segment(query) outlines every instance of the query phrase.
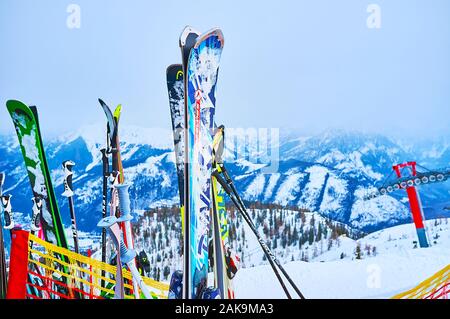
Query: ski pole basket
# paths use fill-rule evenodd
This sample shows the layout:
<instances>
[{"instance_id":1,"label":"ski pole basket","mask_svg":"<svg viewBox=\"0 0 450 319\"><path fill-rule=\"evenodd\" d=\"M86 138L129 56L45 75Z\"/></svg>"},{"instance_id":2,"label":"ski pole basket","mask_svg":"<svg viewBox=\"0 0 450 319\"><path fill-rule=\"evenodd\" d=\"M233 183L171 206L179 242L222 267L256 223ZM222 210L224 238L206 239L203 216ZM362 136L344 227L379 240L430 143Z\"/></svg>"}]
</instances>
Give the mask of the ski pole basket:
<instances>
[{"instance_id":1,"label":"ski pole basket","mask_svg":"<svg viewBox=\"0 0 450 319\"><path fill-rule=\"evenodd\" d=\"M412 289L394 296L393 299L448 299L450 296L450 265L447 265L446 267L439 271L429 278L420 283L420 284Z\"/></svg>"},{"instance_id":2,"label":"ski pole basket","mask_svg":"<svg viewBox=\"0 0 450 319\"><path fill-rule=\"evenodd\" d=\"M23 230L13 230L12 236L10 266L7 295L7 299L110 299L114 297L116 267L57 246L49 243ZM143 276L143 281L148 287L154 299L166 299L168 295L168 285ZM123 274L126 299L134 299L131 273L124 269ZM101 285L102 279L105 283L103 288Z\"/></svg>"}]
</instances>

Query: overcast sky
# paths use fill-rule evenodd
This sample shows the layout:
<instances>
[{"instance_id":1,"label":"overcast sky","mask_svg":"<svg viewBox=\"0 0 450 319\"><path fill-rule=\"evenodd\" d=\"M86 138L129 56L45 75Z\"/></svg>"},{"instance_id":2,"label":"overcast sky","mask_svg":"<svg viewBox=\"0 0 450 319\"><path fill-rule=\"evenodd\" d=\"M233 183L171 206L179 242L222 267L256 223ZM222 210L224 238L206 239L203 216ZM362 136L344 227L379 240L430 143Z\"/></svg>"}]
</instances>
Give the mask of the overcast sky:
<instances>
[{"instance_id":1,"label":"overcast sky","mask_svg":"<svg viewBox=\"0 0 450 319\"><path fill-rule=\"evenodd\" d=\"M84 125L104 121L104 115L97 101L100 96L110 105L123 104L122 122L139 126L171 128L164 69L169 65L180 61L178 38L183 27L188 24L203 32L214 26L221 27L225 37L217 93L217 122L230 127L289 127L312 133L331 128L347 128L388 133L437 135L450 132L450 0L421 1L416 0L376 1L353 0L265 1L182 1L40 0L0 0L0 133L13 132L12 123L6 111L5 101L14 98L39 107L43 134L56 134L78 129ZM367 6L372 3L378 4L381 11L381 29L367 27ZM71 2L80 6L80 29L67 27L68 7Z\"/></svg>"}]
</instances>

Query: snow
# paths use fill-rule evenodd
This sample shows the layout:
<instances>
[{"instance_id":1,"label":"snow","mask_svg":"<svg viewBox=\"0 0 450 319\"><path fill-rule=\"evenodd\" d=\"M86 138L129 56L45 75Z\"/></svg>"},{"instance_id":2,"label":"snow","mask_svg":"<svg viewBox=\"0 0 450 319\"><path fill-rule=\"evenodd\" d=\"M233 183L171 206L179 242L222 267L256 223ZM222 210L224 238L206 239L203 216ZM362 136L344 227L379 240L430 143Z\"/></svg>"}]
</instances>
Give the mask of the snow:
<instances>
[{"instance_id":1,"label":"snow","mask_svg":"<svg viewBox=\"0 0 450 319\"><path fill-rule=\"evenodd\" d=\"M247 169L244 172L247 174L260 169L266 166L268 164L253 163L247 160L241 158L236 161L236 165Z\"/></svg>"},{"instance_id":2,"label":"snow","mask_svg":"<svg viewBox=\"0 0 450 319\"><path fill-rule=\"evenodd\" d=\"M282 205L285 205L296 198L295 194L293 193L298 192L299 192L300 188L300 184L299 183L306 175L307 174L299 173L294 173L296 174L289 175L281 185L277 193L276 198L276 202Z\"/></svg>"},{"instance_id":3,"label":"snow","mask_svg":"<svg viewBox=\"0 0 450 319\"><path fill-rule=\"evenodd\" d=\"M389 195L380 196L376 198L368 200L363 200L364 191L362 188L358 188L355 192L356 200L352 207L350 218L350 222L353 227L376 225L380 223L393 223L400 220L405 220L410 214L407 207L392 197L388 196Z\"/></svg>"},{"instance_id":4,"label":"snow","mask_svg":"<svg viewBox=\"0 0 450 319\"><path fill-rule=\"evenodd\" d=\"M343 205L342 201L344 200L348 192L347 187L347 181L337 178L334 174L330 174L325 188L324 193L323 199L320 206L320 211L323 212L330 211L330 212L339 210Z\"/></svg>"},{"instance_id":5,"label":"snow","mask_svg":"<svg viewBox=\"0 0 450 319\"><path fill-rule=\"evenodd\" d=\"M248 187L244 194L244 195L247 199L254 200L258 195L264 191L265 179L264 175L260 174L258 174Z\"/></svg>"},{"instance_id":6,"label":"snow","mask_svg":"<svg viewBox=\"0 0 450 319\"><path fill-rule=\"evenodd\" d=\"M346 173L354 171L360 171L377 181L382 180L383 176L382 174L373 171L371 166L364 164L361 158L362 154L358 150L346 155L346 161L343 161L334 167L337 169L342 170L342 172Z\"/></svg>"},{"instance_id":7,"label":"snow","mask_svg":"<svg viewBox=\"0 0 450 319\"><path fill-rule=\"evenodd\" d=\"M134 180L138 175L143 174L153 177L160 176L163 180L161 187L169 187L171 184L170 176L165 171L161 171L160 166L161 161L166 158L170 158L172 152L168 152L157 156L152 156L147 158L147 160L143 163L139 164L135 166L124 169L124 173L129 180Z\"/></svg>"},{"instance_id":8,"label":"snow","mask_svg":"<svg viewBox=\"0 0 450 319\"><path fill-rule=\"evenodd\" d=\"M306 185L298 204L303 205L307 207L313 207L322 189L325 182L326 175L329 173L328 169L322 166L317 165L309 167L304 171L309 174L309 179Z\"/></svg>"},{"instance_id":9,"label":"snow","mask_svg":"<svg viewBox=\"0 0 450 319\"><path fill-rule=\"evenodd\" d=\"M281 176L281 174L279 173L272 173L274 174L270 174L270 176L268 184L264 192L264 198L265 200L269 199L272 195L275 187L277 183Z\"/></svg>"},{"instance_id":10,"label":"snow","mask_svg":"<svg viewBox=\"0 0 450 319\"><path fill-rule=\"evenodd\" d=\"M416 238L414 224L408 224L385 229L369 235L357 241L344 237L340 238L340 246L318 257L317 261L311 262L296 261L285 264L285 269L296 283L306 298L390 298L396 294L412 288L450 263L450 227L448 219L440 219L438 226L436 221L426 221L427 226L432 236L439 236L432 247L423 249L414 249L412 241ZM285 298L284 293L270 267L265 265L249 268L244 268L239 270L234 280L236 298ZM378 249L376 256L364 256L360 261L350 256L354 255L354 250L358 242L363 252L366 245L374 246ZM341 251L346 253L347 257L340 260ZM296 293L292 290L292 296Z\"/></svg>"}]
</instances>

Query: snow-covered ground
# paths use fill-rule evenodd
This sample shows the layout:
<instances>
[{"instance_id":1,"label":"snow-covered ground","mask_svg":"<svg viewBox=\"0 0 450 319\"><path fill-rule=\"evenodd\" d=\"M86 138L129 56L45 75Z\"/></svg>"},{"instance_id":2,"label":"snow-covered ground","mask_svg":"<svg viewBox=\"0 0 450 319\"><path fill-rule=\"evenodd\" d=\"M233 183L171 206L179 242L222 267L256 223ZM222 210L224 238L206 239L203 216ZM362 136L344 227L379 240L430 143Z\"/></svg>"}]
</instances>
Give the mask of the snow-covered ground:
<instances>
[{"instance_id":1,"label":"snow-covered ground","mask_svg":"<svg viewBox=\"0 0 450 319\"><path fill-rule=\"evenodd\" d=\"M432 246L428 248L413 248L416 237L415 229L413 224L402 225L382 230L368 235L356 241L345 237L341 237L340 245L335 247L316 258L314 262L304 262L298 261L287 263L285 268L292 278L296 282L306 298L388 298L413 287L450 263L450 219L439 219L426 222L429 238ZM284 293L269 265L239 269L234 281L236 298L285 298ZM355 251L358 244L361 249L361 259L356 259ZM374 255L372 247L376 247Z\"/></svg>"}]
</instances>

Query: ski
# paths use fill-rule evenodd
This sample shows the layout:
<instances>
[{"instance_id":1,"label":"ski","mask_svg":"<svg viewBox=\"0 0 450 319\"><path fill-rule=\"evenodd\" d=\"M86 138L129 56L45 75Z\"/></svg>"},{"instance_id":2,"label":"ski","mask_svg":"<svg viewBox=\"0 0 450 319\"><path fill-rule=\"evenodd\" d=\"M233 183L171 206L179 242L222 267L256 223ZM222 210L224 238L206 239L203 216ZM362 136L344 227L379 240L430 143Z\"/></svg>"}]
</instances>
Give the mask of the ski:
<instances>
[{"instance_id":1,"label":"ski","mask_svg":"<svg viewBox=\"0 0 450 319\"><path fill-rule=\"evenodd\" d=\"M122 161L121 158L119 137L118 130L119 123L122 107L120 103L116 108L113 114L116 125L116 129L117 131L115 145L117 151L113 153L113 160L116 155L116 162L117 167L112 166L114 170L115 168L119 173L119 178L118 180L119 184L124 184L125 180ZM134 241L132 231L131 222L122 222L120 224L122 231L124 235L124 241L127 248L134 249ZM122 214L120 206L118 207L120 217ZM120 201L119 204L120 205Z\"/></svg>"},{"instance_id":2,"label":"ski","mask_svg":"<svg viewBox=\"0 0 450 319\"><path fill-rule=\"evenodd\" d=\"M176 169L177 173L180 202L180 209L182 225L182 233L184 233L184 90L183 69L181 64L173 64L168 67L166 73L170 109L173 134Z\"/></svg>"},{"instance_id":3,"label":"ski","mask_svg":"<svg viewBox=\"0 0 450 319\"><path fill-rule=\"evenodd\" d=\"M119 182L120 184L124 183L123 165L122 164L120 150L120 144L119 140L118 127L121 114L122 107L120 103L115 109L113 115L116 127L115 141L114 144L113 144L116 150L113 154L113 170L117 170L120 174L119 177Z\"/></svg>"},{"instance_id":4,"label":"ski","mask_svg":"<svg viewBox=\"0 0 450 319\"><path fill-rule=\"evenodd\" d=\"M41 197L43 200L42 206L41 223L45 239L49 242L64 248L68 248L65 232L51 180L50 173L47 163L40 131L37 108L33 106L29 107L20 101L10 100L5 103L12 118L18 138L34 197Z\"/></svg>"},{"instance_id":5,"label":"ski","mask_svg":"<svg viewBox=\"0 0 450 319\"><path fill-rule=\"evenodd\" d=\"M186 26L180 35L179 44L181 50L183 78L183 116L182 120L183 130L183 137L182 135L184 150L183 158L182 160L184 169L183 170L183 185L180 191L183 191L183 196L180 200L182 207L182 226L183 248L183 265L184 270L181 278L178 278L182 289L181 293L176 295L186 299L191 298L190 288L189 287L186 279L190 277L188 273L190 265L190 233L189 229L190 221L190 215L186 213L185 206L189 204L189 196L187 195L189 192L189 183L187 183L186 179L188 172L188 166L186 148L185 144L187 140L186 133L188 119L185 113L187 107L187 103L185 93L187 90L187 82L185 78L187 71L188 61L191 50L195 44L197 37L201 34L189 26ZM183 282L187 284L182 285ZM185 229L186 226L187 232Z\"/></svg>"},{"instance_id":6,"label":"ski","mask_svg":"<svg viewBox=\"0 0 450 319\"><path fill-rule=\"evenodd\" d=\"M2 218L0 216L0 299L4 299L6 298L7 286L7 278L6 255L5 246L4 243L5 243L3 235L3 223L1 222ZM2 197L3 187L5 179L5 174L2 172L0 172L0 198ZM0 205L0 215L2 215L2 205Z\"/></svg>"},{"instance_id":7,"label":"ski","mask_svg":"<svg viewBox=\"0 0 450 319\"><path fill-rule=\"evenodd\" d=\"M185 91L185 155L184 202L185 206L184 261L183 298L190 299L199 299L207 286L208 264L208 237L210 222L211 194L210 189L212 161L212 131L214 123L215 99L215 91L220 59L224 41L223 35L220 29L213 29L197 37L194 45L190 50L187 61L186 57L186 45L192 33L190 33L192 29L188 27L183 31L180 41L183 55Z\"/></svg>"},{"instance_id":8,"label":"ski","mask_svg":"<svg viewBox=\"0 0 450 319\"><path fill-rule=\"evenodd\" d=\"M124 181L123 167L120 154L120 149L118 131L118 126L121 113L121 104L118 105L113 113L109 107L102 99L98 99L98 100L104 111L107 119L107 153L111 154L112 160L112 168L111 172L119 172L118 181L121 185ZM120 223L124 236L124 241L128 248L133 248L133 239L126 236L127 232L126 227L124 223ZM117 206L116 211L116 217L120 217L120 210ZM131 234L131 228L128 232L128 234Z\"/></svg>"},{"instance_id":9,"label":"ski","mask_svg":"<svg viewBox=\"0 0 450 319\"><path fill-rule=\"evenodd\" d=\"M182 224L182 232L184 233L184 153L184 111L183 104L184 100L183 73L182 65L178 64L168 66L166 74L169 102L174 143L174 147L180 202L180 208ZM234 294L231 279L227 276L225 256L225 244L228 239L228 228L226 216L225 203L223 198L224 192L214 179L212 181L212 197L213 203L212 208L212 225L214 246L212 259L219 261L213 263L216 285L220 290L222 299L229 298L234 298ZM219 130L213 143L218 148L223 148L223 129ZM213 154L217 154L218 159L220 156L213 145Z\"/></svg>"},{"instance_id":10,"label":"ski","mask_svg":"<svg viewBox=\"0 0 450 319\"><path fill-rule=\"evenodd\" d=\"M220 289L221 299L234 299L234 292L232 282L232 278L228 275L233 272L228 271L227 261L226 260L227 252L226 245L229 239L229 234L227 220L227 215L224 197L225 193L223 189L217 181L215 177L211 175L212 211L212 229L213 251L213 266L215 282L215 286ZM216 168L222 161L222 155L224 147L224 127L221 126L216 129L213 142L213 168Z\"/></svg>"},{"instance_id":11,"label":"ski","mask_svg":"<svg viewBox=\"0 0 450 319\"><path fill-rule=\"evenodd\" d=\"M102 157L102 218L107 217L107 200L108 186L109 166L109 162L106 149L102 147L101 151ZM101 261L106 264L106 229L102 227L101 248ZM105 270L102 270L102 274L101 287L105 288L105 282L103 278L105 275Z\"/></svg>"}]
</instances>

